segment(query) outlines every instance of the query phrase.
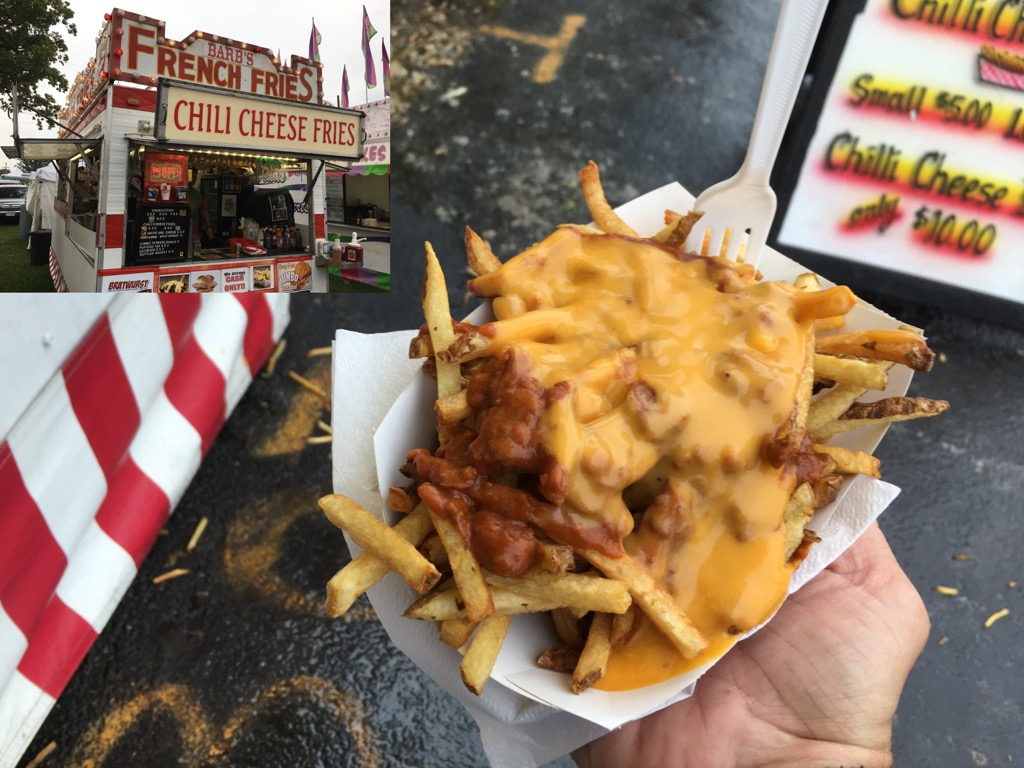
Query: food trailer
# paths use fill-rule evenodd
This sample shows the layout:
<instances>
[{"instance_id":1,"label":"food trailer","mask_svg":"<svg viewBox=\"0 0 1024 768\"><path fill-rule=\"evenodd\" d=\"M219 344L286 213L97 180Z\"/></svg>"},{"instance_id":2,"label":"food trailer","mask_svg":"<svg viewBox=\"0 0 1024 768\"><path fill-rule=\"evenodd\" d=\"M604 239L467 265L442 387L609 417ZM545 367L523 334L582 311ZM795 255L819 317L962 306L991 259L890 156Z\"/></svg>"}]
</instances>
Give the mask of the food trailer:
<instances>
[{"instance_id":1,"label":"food trailer","mask_svg":"<svg viewBox=\"0 0 1024 768\"><path fill-rule=\"evenodd\" d=\"M50 270L59 291L231 292L236 291L327 291L327 268L317 264L318 240L326 239L325 163L349 165L363 157L364 113L331 106L323 100L321 63L294 55L286 65L268 48L197 30L178 40L166 35L165 22L115 8L99 31L96 56L72 84L58 139L20 139L17 147L23 158L55 160L60 178L54 207L58 215L52 235ZM307 181L303 199L296 201L290 180L299 175Z\"/></svg>"}]
</instances>

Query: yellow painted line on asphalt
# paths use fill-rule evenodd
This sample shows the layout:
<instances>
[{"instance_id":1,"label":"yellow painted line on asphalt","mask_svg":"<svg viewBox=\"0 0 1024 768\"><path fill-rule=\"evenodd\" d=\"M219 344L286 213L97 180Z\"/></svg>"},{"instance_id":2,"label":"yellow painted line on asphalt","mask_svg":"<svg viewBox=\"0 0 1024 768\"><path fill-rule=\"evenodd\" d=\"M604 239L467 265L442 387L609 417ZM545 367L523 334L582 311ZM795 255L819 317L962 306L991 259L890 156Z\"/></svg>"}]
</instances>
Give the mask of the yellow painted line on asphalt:
<instances>
[{"instance_id":1,"label":"yellow painted line on asphalt","mask_svg":"<svg viewBox=\"0 0 1024 768\"><path fill-rule=\"evenodd\" d=\"M549 83L555 78L568 50L579 30L586 23L586 16L579 14L571 14L563 17L561 30L555 36L543 36L512 29L507 27L486 25L480 26L480 31L496 37L542 48L547 51L534 68L532 80L539 84Z\"/></svg>"}]
</instances>

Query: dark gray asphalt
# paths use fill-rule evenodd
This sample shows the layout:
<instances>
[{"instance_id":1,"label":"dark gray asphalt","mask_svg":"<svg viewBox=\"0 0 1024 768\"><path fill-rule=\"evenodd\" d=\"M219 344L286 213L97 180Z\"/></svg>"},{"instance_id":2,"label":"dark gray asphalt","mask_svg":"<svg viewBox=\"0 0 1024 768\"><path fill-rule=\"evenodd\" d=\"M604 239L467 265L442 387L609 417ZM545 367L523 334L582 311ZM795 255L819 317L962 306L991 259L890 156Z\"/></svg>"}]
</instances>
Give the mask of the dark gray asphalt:
<instances>
[{"instance_id":1,"label":"dark gray asphalt","mask_svg":"<svg viewBox=\"0 0 1024 768\"><path fill-rule=\"evenodd\" d=\"M277 431L280 414L296 411L293 385L277 376L257 381L228 424L132 589L27 753L26 760L53 739L59 746L48 765L78 764L97 749L108 765L292 765L479 766L485 763L469 718L391 647L379 626L366 616L331 624L316 613L324 583L344 556L340 536L318 516L312 501L330 485L328 450L315 446L270 457L255 457L256 448ZM395 1L393 11L395 75L403 74L401 120L394 127L392 293L296 298L283 367L317 374L301 355L307 348L328 343L336 326L376 332L418 325L423 240L430 239L446 267L453 309L464 306L462 228L466 222L487 237L503 258L542 238L557 222L586 220L576 172L591 157L600 164L613 204L677 179L695 191L734 172L743 156L778 2L581 2L577 0L507 0L497 11L481 11L478 2ZM865 285L853 285L866 299L924 329L943 360L930 375L916 377L912 393L951 400L953 410L941 418L896 426L879 449L885 478L904 489L881 522L898 557L923 596L934 624L928 646L909 679L896 721L895 751L900 768L1020 764L1024 759L1024 645L1024 567L1022 397L1024 334L913 299L882 298ZM569 14L586 16L551 83L532 80L542 48L478 31L484 23L545 37L556 35ZM201 547L186 558L193 574L157 588L149 582L179 554L201 515L212 517ZM124 724L123 736L111 744L91 736L100 724ZM1011 615L986 631L983 619L1004 606ZM937 584L957 586L962 596L950 599L930 591ZM153 701L183 701L172 718ZM124 705L138 695L146 705L130 717ZM239 566L246 561L259 567L260 579Z\"/></svg>"}]
</instances>

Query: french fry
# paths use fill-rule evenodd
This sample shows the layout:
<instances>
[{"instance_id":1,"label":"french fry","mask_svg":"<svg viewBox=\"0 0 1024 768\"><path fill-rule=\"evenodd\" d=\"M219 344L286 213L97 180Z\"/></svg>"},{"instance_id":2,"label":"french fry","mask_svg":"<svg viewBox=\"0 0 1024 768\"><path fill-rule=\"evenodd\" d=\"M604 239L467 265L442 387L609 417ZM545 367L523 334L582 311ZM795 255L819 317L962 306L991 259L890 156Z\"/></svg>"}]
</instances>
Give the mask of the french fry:
<instances>
[{"instance_id":1,"label":"french fry","mask_svg":"<svg viewBox=\"0 0 1024 768\"><path fill-rule=\"evenodd\" d=\"M914 331L902 329L878 329L837 334L818 338L816 348L818 352L829 354L847 354L875 360L884 360L903 364L918 372L926 372L931 370L934 360L934 353L930 350L922 337Z\"/></svg>"},{"instance_id":2,"label":"french fry","mask_svg":"<svg viewBox=\"0 0 1024 768\"><path fill-rule=\"evenodd\" d=\"M405 514L414 510L419 502L414 490L393 486L389 487L388 503L388 507L394 511Z\"/></svg>"},{"instance_id":3,"label":"french fry","mask_svg":"<svg viewBox=\"0 0 1024 768\"><path fill-rule=\"evenodd\" d=\"M838 474L826 474L819 478L813 486L814 497L813 508L818 509L832 503L837 497L842 484L842 476Z\"/></svg>"},{"instance_id":4,"label":"french fry","mask_svg":"<svg viewBox=\"0 0 1024 768\"><path fill-rule=\"evenodd\" d=\"M435 352L447 349L455 339L449 307L446 284L443 272L431 245L426 243L426 271L423 294L423 308L432 347ZM438 359L436 363L438 395L439 399L457 393L461 388L461 374L458 363L447 363Z\"/></svg>"},{"instance_id":5,"label":"french fry","mask_svg":"<svg viewBox=\"0 0 1024 768\"><path fill-rule=\"evenodd\" d=\"M477 695L481 694L494 666L510 624L510 616L497 615L488 617L479 626L462 661L460 668L463 681L467 688Z\"/></svg>"},{"instance_id":6,"label":"french fry","mask_svg":"<svg viewBox=\"0 0 1024 768\"><path fill-rule=\"evenodd\" d=\"M349 609L356 599L381 580L391 569L388 563L365 550L336 573L328 582L326 592L325 612L331 618L336 618L342 615ZM416 546L434 529L425 508L421 506L403 518L393 528L396 533Z\"/></svg>"},{"instance_id":7,"label":"french fry","mask_svg":"<svg viewBox=\"0 0 1024 768\"><path fill-rule=\"evenodd\" d=\"M816 353L814 357L814 372L816 376L826 378L838 383L851 385L866 390L870 389L884 390L888 382L887 371L875 362L851 357L839 357L831 355Z\"/></svg>"},{"instance_id":8,"label":"french fry","mask_svg":"<svg viewBox=\"0 0 1024 768\"><path fill-rule=\"evenodd\" d=\"M542 652L535 662L541 668L568 674L572 674L580 659L581 651L577 648L566 646L556 646Z\"/></svg>"},{"instance_id":9,"label":"french fry","mask_svg":"<svg viewBox=\"0 0 1024 768\"><path fill-rule=\"evenodd\" d=\"M452 394L438 399L435 403L435 409L438 415L439 421L445 424L454 424L462 421L470 415L470 410L468 402L466 390L462 389Z\"/></svg>"},{"instance_id":10,"label":"french fry","mask_svg":"<svg viewBox=\"0 0 1024 768\"><path fill-rule=\"evenodd\" d=\"M552 573L566 573L573 570L575 566L575 556L570 546L547 543L541 543L541 557L538 563L539 568Z\"/></svg>"},{"instance_id":11,"label":"french fry","mask_svg":"<svg viewBox=\"0 0 1024 768\"><path fill-rule=\"evenodd\" d=\"M793 281L793 286L797 291L806 292L821 291L821 284L817 275L812 272L799 274Z\"/></svg>"},{"instance_id":12,"label":"french fry","mask_svg":"<svg viewBox=\"0 0 1024 768\"><path fill-rule=\"evenodd\" d=\"M638 237L637 233L623 221L609 204L605 196L600 180L599 170L595 162L591 161L580 172L580 179L587 206L595 223L604 232L634 237Z\"/></svg>"},{"instance_id":13,"label":"french fry","mask_svg":"<svg viewBox=\"0 0 1024 768\"><path fill-rule=\"evenodd\" d=\"M788 562L804 539L804 534L807 523L813 514L814 493L810 483L803 483L794 491L786 508L783 516L785 535L785 543L783 559Z\"/></svg>"},{"instance_id":14,"label":"french fry","mask_svg":"<svg viewBox=\"0 0 1024 768\"><path fill-rule=\"evenodd\" d=\"M573 693L578 694L594 685L603 675L606 669L611 650L610 634L612 622L612 615L598 612L594 614L584 647L573 673L572 686Z\"/></svg>"},{"instance_id":15,"label":"french fry","mask_svg":"<svg viewBox=\"0 0 1024 768\"><path fill-rule=\"evenodd\" d=\"M626 584L620 581L583 574L552 574L540 571L533 571L521 577L505 577L487 573L485 578L489 585L530 597L553 601L567 608L586 611L599 611L616 614L625 612L632 603Z\"/></svg>"},{"instance_id":16,"label":"french fry","mask_svg":"<svg viewBox=\"0 0 1024 768\"><path fill-rule=\"evenodd\" d=\"M439 537L448 555L449 563L460 594L460 598L465 605L465 616L475 622L481 621L494 612L494 605L490 590L483 577L482 570L459 531L446 519L430 510L430 516Z\"/></svg>"},{"instance_id":17,"label":"french fry","mask_svg":"<svg viewBox=\"0 0 1024 768\"><path fill-rule=\"evenodd\" d=\"M468 263L472 271L477 275L483 275L500 268L501 262L493 253L485 241L475 232L468 225L465 230L465 242Z\"/></svg>"},{"instance_id":18,"label":"french fry","mask_svg":"<svg viewBox=\"0 0 1024 768\"><path fill-rule=\"evenodd\" d=\"M638 614L634 608L621 614L612 615L612 623L609 638L613 648L623 645L632 634L637 625Z\"/></svg>"},{"instance_id":19,"label":"french fry","mask_svg":"<svg viewBox=\"0 0 1024 768\"><path fill-rule=\"evenodd\" d=\"M684 244L693 227L699 220L702 214L698 212L691 211L684 215L677 215L667 222L664 228L654 235L652 239L670 246L678 247Z\"/></svg>"},{"instance_id":20,"label":"french fry","mask_svg":"<svg viewBox=\"0 0 1024 768\"><path fill-rule=\"evenodd\" d=\"M784 445L798 446L802 441L807 427L807 422L812 402L812 395L814 380L814 336L809 334L807 338L804 365L801 371L795 393L795 402L788 421L781 426L775 437L775 442Z\"/></svg>"},{"instance_id":21,"label":"french fry","mask_svg":"<svg viewBox=\"0 0 1024 768\"><path fill-rule=\"evenodd\" d=\"M585 639L580 629L579 620L572 611L566 608L556 608L549 612L559 637L565 645L578 649L582 647Z\"/></svg>"},{"instance_id":22,"label":"french fry","mask_svg":"<svg viewBox=\"0 0 1024 768\"><path fill-rule=\"evenodd\" d=\"M478 624L463 618L454 618L450 619L439 621L439 638L443 643L456 650L461 649L469 640Z\"/></svg>"},{"instance_id":23,"label":"french fry","mask_svg":"<svg viewBox=\"0 0 1024 768\"><path fill-rule=\"evenodd\" d=\"M328 584L327 612L329 616L335 617L345 612L355 599L382 578L389 569L398 572L413 589L422 594L435 585L441 574L415 548L411 541L424 538L429 530L426 508L419 508L403 518L395 528L390 528L350 499L339 494L320 498L319 505L333 524L346 531L365 551L337 573Z\"/></svg>"},{"instance_id":24,"label":"french fry","mask_svg":"<svg viewBox=\"0 0 1024 768\"><path fill-rule=\"evenodd\" d=\"M824 425L812 432L815 440L819 441L828 439L838 433L860 428L938 415L947 411L950 404L946 401L912 397L896 397L857 406L851 406L843 416Z\"/></svg>"},{"instance_id":25,"label":"french fry","mask_svg":"<svg viewBox=\"0 0 1024 768\"><path fill-rule=\"evenodd\" d=\"M807 428L811 435L817 439L818 431L830 422L841 417L853 403L867 391L866 387L849 384L839 384L813 401L808 413ZM887 361L877 363L883 372L888 371L894 363Z\"/></svg>"},{"instance_id":26,"label":"french fry","mask_svg":"<svg viewBox=\"0 0 1024 768\"><path fill-rule=\"evenodd\" d=\"M608 577L625 582L633 599L643 610L645 614L677 648L685 658L693 658L707 646L707 641L700 633L689 618L657 584L651 576L629 557L612 558L595 551L588 550L580 553Z\"/></svg>"},{"instance_id":27,"label":"french fry","mask_svg":"<svg viewBox=\"0 0 1024 768\"><path fill-rule=\"evenodd\" d=\"M820 317L815 320L813 326L815 332L820 333L842 329L846 323L846 310L842 313L829 317ZM803 273L793 280L793 286L797 291L806 292L821 291L821 285L817 275L813 273Z\"/></svg>"},{"instance_id":28,"label":"french fry","mask_svg":"<svg viewBox=\"0 0 1024 768\"><path fill-rule=\"evenodd\" d=\"M429 357L433 357L433 349L429 335L421 335L414 337L410 343L409 359L417 359Z\"/></svg>"},{"instance_id":29,"label":"french fry","mask_svg":"<svg viewBox=\"0 0 1024 768\"><path fill-rule=\"evenodd\" d=\"M469 618L459 589L448 589L440 591L435 591L413 602L404 613L405 618L436 621ZM512 615L543 612L561 607L557 601L539 598L527 597L517 593L501 589L494 589L489 592L493 615Z\"/></svg>"},{"instance_id":30,"label":"french fry","mask_svg":"<svg viewBox=\"0 0 1024 768\"><path fill-rule=\"evenodd\" d=\"M448 554L435 530L432 535L427 536L425 540L419 545L419 549L422 554L441 571L448 569L449 565ZM431 520L431 531L433 531L433 525Z\"/></svg>"},{"instance_id":31,"label":"french fry","mask_svg":"<svg viewBox=\"0 0 1024 768\"><path fill-rule=\"evenodd\" d=\"M470 361L484 355L490 346L490 342L478 332L456 336L454 341L449 347L438 352L435 357L439 363L450 364L457 364Z\"/></svg>"},{"instance_id":32,"label":"french fry","mask_svg":"<svg viewBox=\"0 0 1024 768\"><path fill-rule=\"evenodd\" d=\"M876 457L863 452L837 446L815 444L812 449L818 453L824 453L831 457L835 464L833 472L844 474L861 474L876 478L880 478L880 462Z\"/></svg>"},{"instance_id":33,"label":"french fry","mask_svg":"<svg viewBox=\"0 0 1024 768\"><path fill-rule=\"evenodd\" d=\"M793 294L794 304L797 320L803 322L811 319L815 320L844 315L850 311L856 303L856 298L852 291L846 286L835 286L828 289L817 291L798 291Z\"/></svg>"}]
</instances>

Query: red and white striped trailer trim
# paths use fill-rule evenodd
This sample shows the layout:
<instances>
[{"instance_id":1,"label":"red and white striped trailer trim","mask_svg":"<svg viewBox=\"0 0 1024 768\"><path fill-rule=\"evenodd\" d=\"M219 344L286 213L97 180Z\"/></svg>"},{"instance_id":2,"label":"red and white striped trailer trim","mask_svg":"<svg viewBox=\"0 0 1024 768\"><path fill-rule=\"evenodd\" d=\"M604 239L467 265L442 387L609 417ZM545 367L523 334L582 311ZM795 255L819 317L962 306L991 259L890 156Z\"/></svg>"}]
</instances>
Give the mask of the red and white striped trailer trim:
<instances>
[{"instance_id":1,"label":"red and white striped trailer trim","mask_svg":"<svg viewBox=\"0 0 1024 768\"><path fill-rule=\"evenodd\" d=\"M116 296L0 444L0 625L0 767L15 764L116 607L217 434L283 332L288 320L287 294L252 294L193 296Z\"/></svg>"}]
</instances>

